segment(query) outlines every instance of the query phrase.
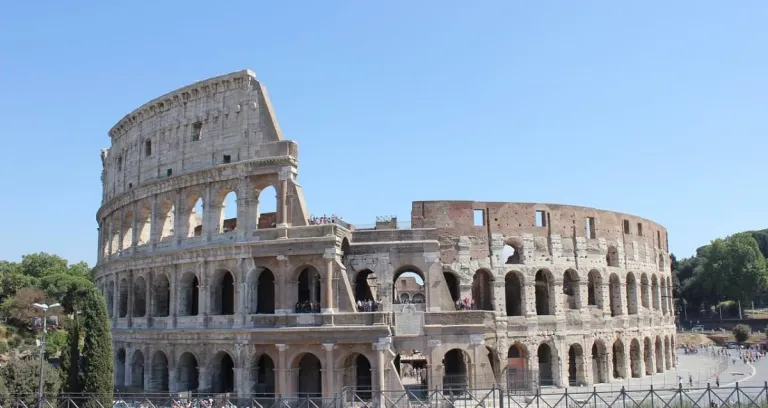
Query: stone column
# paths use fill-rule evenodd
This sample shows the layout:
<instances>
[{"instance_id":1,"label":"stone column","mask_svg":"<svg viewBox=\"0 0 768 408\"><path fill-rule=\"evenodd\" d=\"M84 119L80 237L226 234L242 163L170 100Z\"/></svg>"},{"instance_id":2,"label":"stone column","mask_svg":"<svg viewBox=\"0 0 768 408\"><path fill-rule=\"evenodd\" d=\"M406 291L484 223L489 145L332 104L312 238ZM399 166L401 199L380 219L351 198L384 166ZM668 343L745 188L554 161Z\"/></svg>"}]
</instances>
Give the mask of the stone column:
<instances>
[{"instance_id":1,"label":"stone column","mask_svg":"<svg viewBox=\"0 0 768 408\"><path fill-rule=\"evenodd\" d=\"M177 284L178 266L171 266L170 277L170 283L169 297L168 301L169 303L169 307L168 326L169 328L176 327L178 310L178 304L179 298L177 293L178 291Z\"/></svg>"},{"instance_id":2,"label":"stone column","mask_svg":"<svg viewBox=\"0 0 768 408\"><path fill-rule=\"evenodd\" d=\"M276 386L276 391L279 396L283 398L289 397L292 393L292 391L288 389L288 376L289 370L286 353L289 347L287 344L276 344L278 351L278 358L276 370L277 371Z\"/></svg>"},{"instance_id":3,"label":"stone column","mask_svg":"<svg viewBox=\"0 0 768 408\"><path fill-rule=\"evenodd\" d=\"M323 346L325 350L325 356L323 364L323 390L322 394L324 398L332 398L336 392L334 384L334 371L333 351L335 348L335 344L331 343L324 343Z\"/></svg>"},{"instance_id":4,"label":"stone column","mask_svg":"<svg viewBox=\"0 0 768 408\"><path fill-rule=\"evenodd\" d=\"M293 312L293 305L290 304L289 297L287 293L287 285L289 270L289 266L287 257L283 255L278 255L277 259L281 270L275 278L275 301L276 303L275 314L285 314Z\"/></svg>"},{"instance_id":5,"label":"stone column","mask_svg":"<svg viewBox=\"0 0 768 408\"><path fill-rule=\"evenodd\" d=\"M280 174L280 183L279 200L280 206L278 219L280 224L284 226L288 223L288 209L287 200L288 184L287 175L282 172Z\"/></svg>"},{"instance_id":6,"label":"stone column","mask_svg":"<svg viewBox=\"0 0 768 408\"><path fill-rule=\"evenodd\" d=\"M123 248L123 239L124 233L123 235L124 223L124 213L121 209L120 211L118 233L118 240L117 245L118 243L117 253L121 252Z\"/></svg>"},{"instance_id":7,"label":"stone column","mask_svg":"<svg viewBox=\"0 0 768 408\"><path fill-rule=\"evenodd\" d=\"M112 306L112 318L115 323L118 319L119 305L120 302L119 297L119 276L116 272L113 275L113 279L114 285L113 283ZM115 325L113 322L113 326Z\"/></svg>"},{"instance_id":8,"label":"stone column","mask_svg":"<svg viewBox=\"0 0 768 408\"><path fill-rule=\"evenodd\" d=\"M131 221L131 247L133 248L137 247L139 234L137 233L138 223L138 217L139 215L137 211L138 206L136 202L131 204L132 213L133 215Z\"/></svg>"},{"instance_id":9,"label":"stone column","mask_svg":"<svg viewBox=\"0 0 768 408\"><path fill-rule=\"evenodd\" d=\"M127 314L127 323L128 327L132 327L133 307L134 300L133 285L133 270L128 270L127 275L128 275L127 282L128 289Z\"/></svg>"},{"instance_id":10,"label":"stone column","mask_svg":"<svg viewBox=\"0 0 768 408\"><path fill-rule=\"evenodd\" d=\"M124 381L124 385L132 386L133 383L132 378L132 367L133 355L135 351L133 347L129 345L126 345L126 354L125 352L126 360L124 366Z\"/></svg>"},{"instance_id":11,"label":"stone column","mask_svg":"<svg viewBox=\"0 0 768 408\"><path fill-rule=\"evenodd\" d=\"M524 285L523 292L523 296L522 302L524 307L524 311L527 318L533 318L537 317L536 304L535 281L531 279L526 279Z\"/></svg>"},{"instance_id":12,"label":"stone column","mask_svg":"<svg viewBox=\"0 0 768 408\"><path fill-rule=\"evenodd\" d=\"M333 248L326 251L324 255L325 265L325 276L323 280L324 294L321 304L321 313L334 313L333 285L334 275L334 261L336 257L335 249Z\"/></svg>"},{"instance_id":13,"label":"stone column","mask_svg":"<svg viewBox=\"0 0 768 408\"><path fill-rule=\"evenodd\" d=\"M246 363L243 351L245 348L245 344L239 343L235 343L235 352L237 360L235 363L234 381L235 389L238 399L244 399L248 397L249 393L249 388L246 383L247 378L245 369Z\"/></svg>"},{"instance_id":14,"label":"stone column","mask_svg":"<svg viewBox=\"0 0 768 408\"><path fill-rule=\"evenodd\" d=\"M199 366L198 369L198 389L205 392L209 392L210 385L210 379L208 373L207 367Z\"/></svg>"},{"instance_id":15,"label":"stone column","mask_svg":"<svg viewBox=\"0 0 768 408\"><path fill-rule=\"evenodd\" d=\"M147 320L147 327L152 327L153 308L153 303L154 299L153 292L153 282L154 282L152 270L147 270L145 274L146 278L145 279L146 288L145 299L145 316Z\"/></svg>"},{"instance_id":16,"label":"stone column","mask_svg":"<svg viewBox=\"0 0 768 408\"><path fill-rule=\"evenodd\" d=\"M376 376L375 391L379 392L381 397L381 393L385 390L386 386L385 379L385 366L386 362L385 353L389 348L389 344L381 341L381 338L378 343L374 343L374 346L377 352L376 369ZM380 403L384 401L380 401L379 406L382 407L385 406Z\"/></svg>"}]
</instances>

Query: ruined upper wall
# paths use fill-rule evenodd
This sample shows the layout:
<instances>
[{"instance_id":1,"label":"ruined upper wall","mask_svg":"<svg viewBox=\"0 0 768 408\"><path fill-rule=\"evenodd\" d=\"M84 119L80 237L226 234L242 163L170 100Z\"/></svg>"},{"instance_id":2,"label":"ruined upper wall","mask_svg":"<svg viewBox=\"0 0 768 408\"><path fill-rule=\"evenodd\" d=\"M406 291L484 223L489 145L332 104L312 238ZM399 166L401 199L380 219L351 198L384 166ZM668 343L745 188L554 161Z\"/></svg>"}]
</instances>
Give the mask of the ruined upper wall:
<instances>
[{"instance_id":1,"label":"ruined upper wall","mask_svg":"<svg viewBox=\"0 0 768 408\"><path fill-rule=\"evenodd\" d=\"M154 99L127 115L110 130L111 147L102 151L103 171L103 203L140 185L168 177L229 163L276 156L298 155L295 142L284 141L265 89L255 78L255 74L249 69L201 81Z\"/></svg>"},{"instance_id":2,"label":"ruined upper wall","mask_svg":"<svg viewBox=\"0 0 768 408\"><path fill-rule=\"evenodd\" d=\"M444 263L454 262L457 252L456 243L460 237L472 237L472 256L476 259L490 256L491 236L499 234L509 241L521 240L524 236L530 236L535 240L545 242L558 235L564 246L574 247L576 239L584 239L587 246L592 241L604 240L609 246L614 244L626 247L648 248L647 252L659 252L668 253L667 231L664 227L650 220L632 215L584 207L553 204L456 201L417 201L412 204L412 228L437 228L441 247L441 258ZM588 219L593 222L592 228L588 229Z\"/></svg>"}]
</instances>

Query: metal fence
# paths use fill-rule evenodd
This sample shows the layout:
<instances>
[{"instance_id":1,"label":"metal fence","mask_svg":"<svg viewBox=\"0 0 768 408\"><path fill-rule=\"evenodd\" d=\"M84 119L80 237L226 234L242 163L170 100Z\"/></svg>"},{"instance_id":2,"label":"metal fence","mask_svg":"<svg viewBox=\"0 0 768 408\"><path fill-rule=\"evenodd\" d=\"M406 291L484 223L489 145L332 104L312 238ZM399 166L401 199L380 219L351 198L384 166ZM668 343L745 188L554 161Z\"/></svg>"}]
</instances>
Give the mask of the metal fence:
<instances>
[{"instance_id":1,"label":"metal fence","mask_svg":"<svg viewBox=\"0 0 768 408\"><path fill-rule=\"evenodd\" d=\"M689 408L768 408L768 381L761 387L740 387L737 383L734 387L678 388L655 388L633 391L622 389L618 391L571 392L567 390L550 388L535 391L529 395L518 395L499 388L449 390L385 391L344 389L329 398L313 396L300 396L287 397L271 394L254 395L243 397L226 394L211 395L173 394L145 394L115 395L111 402L88 395L48 395L43 402L43 408L268 408L415 408L419 407L440 408ZM0 395L0 408L34 408L38 401L34 395Z\"/></svg>"}]
</instances>

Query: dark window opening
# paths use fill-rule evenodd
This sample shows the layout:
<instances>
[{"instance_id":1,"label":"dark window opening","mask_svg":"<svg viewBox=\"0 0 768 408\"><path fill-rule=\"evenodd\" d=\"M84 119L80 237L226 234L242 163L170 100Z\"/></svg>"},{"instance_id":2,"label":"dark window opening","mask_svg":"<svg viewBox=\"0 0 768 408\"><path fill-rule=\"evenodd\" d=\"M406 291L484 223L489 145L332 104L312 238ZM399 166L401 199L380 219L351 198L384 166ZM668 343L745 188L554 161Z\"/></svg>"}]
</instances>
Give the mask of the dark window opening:
<instances>
[{"instance_id":1,"label":"dark window opening","mask_svg":"<svg viewBox=\"0 0 768 408\"><path fill-rule=\"evenodd\" d=\"M643 232L642 223L637 223L637 235L639 236L643 236Z\"/></svg>"},{"instance_id":2,"label":"dark window opening","mask_svg":"<svg viewBox=\"0 0 768 408\"><path fill-rule=\"evenodd\" d=\"M152 145L151 140L146 140L145 143L145 157L147 157L151 156L152 152Z\"/></svg>"},{"instance_id":3,"label":"dark window opening","mask_svg":"<svg viewBox=\"0 0 768 408\"><path fill-rule=\"evenodd\" d=\"M172 169L167 169L166 175L169 177L172 176Z\"/></svg>"},{"instance_id":4,"label":"dark window opening","mask_svg":"<svg viewBox=\"0 0 768 408\"><path fill-rule=\"evenodd\" d=\"M202 135L202 122L195 122L192 126L192 141L198 141L201 139Z\"/></svg>"},{"instance_id":5,"label":"dark window opening","mask_svg":"<svg viewBox=\"0 0 768 408\"><path fill-rule=\"evenodd\" d=\"M586 237L590 239L594 239L596 238L596 234L595 219L594 217L587 217L586 220Z\"/></svg>"},{"instance_id":6,"label":"dark window opening","mask_svg":"<svg viewBox=\"0 0 768 408\"><path fill-rule=\"evenodd\" d=\"M627 220L623 220L623 226L624 234L629 234L631 233L631 229L630 222Z\"/></svg>"},{"instance_id":7,"label":"dark window opening","mask_svg":"<svg viewBox=\"0 0 768 408\"><path fill-rule=\"evenodd\" d=\"M132 187L132 183L129 183L128 188L131 189Z\"/></svg>"},{"instance_id":8,"label":"dark window opening","mask_svg":"<svg viewBox=\"0 0 768 408\"><path fill-rule=\"evenodd\" d=\"M661 248L661 236L660 231L657 231L657 248Z\"/></svg>"},{"instance_id":9,"label":"dark window opening","mask_svg":"<svg viewBox=\"0 0 768 408\"><path fill-rule=\"evenodd\" d=\"M231 156L229 155L223 155L223 163L225 164L227 164L231 163Z\"/></svg>"},{"instance_id":10,"label":"dark window opening","mask_svg":"<svg viewBox=\"0 0 768 408\"><path fill-rule=\"evenodd\" d=\"M122 156L119 156L117 159L117 171L121 171L122 170L122 166L123 162Z\"/></svg>"}]
</instances>

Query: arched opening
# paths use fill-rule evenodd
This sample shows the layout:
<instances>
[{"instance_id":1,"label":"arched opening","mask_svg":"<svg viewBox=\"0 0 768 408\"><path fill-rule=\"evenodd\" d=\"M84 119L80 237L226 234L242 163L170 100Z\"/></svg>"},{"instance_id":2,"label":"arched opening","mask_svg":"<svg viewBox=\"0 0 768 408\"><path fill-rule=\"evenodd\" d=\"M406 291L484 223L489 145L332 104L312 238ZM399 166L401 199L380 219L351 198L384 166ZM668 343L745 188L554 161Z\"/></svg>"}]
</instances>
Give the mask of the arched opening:
<instances>
[{"instance_id":1,"label":"arched opening","mask_svg":"<svg viewBox=\"0 0 768 408\"><path fill-rule=\"evenodd\" d=\"M237 194L233 191L229 191L223 198L221 212L219 220L219 233L227 233L236 230L238 218L238 201Z\"/></svg>"},{"instance_id":2,"label":"arched opening","mask_svg":"<svg viewBox=\"0 0 768 408\"><path fill-rule=\"evenodd\" d=\"M502 258L505 264L521 264L521 249L520 245L516 243L512 244L508 243L503 246L502 252Z\"/></svg>"},{"instance_id":3,"label":"arched opening","mask_svg":"<svg viewBox=\"0 0 768 408\"><path fill-rule=\"evenodd\" d=\"M641 298L642 306L646 309L650 309L649 281L647 274L643 273L641 276Z\"/></svg>"},{"instance_id":4,"label":"arched opening","mask_svg":"<svg viewBox=\"0 0 768 408\"><path fill-rule=\"evenodd\" d=\"M366 357L361 354L356 353L349 356L344 360L343 373L343 387L349 389L355 394L356 398L366 402L372 400L372 374L370 361Z\"/></svg>"},{"instance_id":5,"label":"arched opening","mask_svg":"<svg viewBox=\"0 0 768 408\"><path fill-rule=\"evenodd\" d=\"M271 357L265 354L256 355L251 366L250 385L251 393L257 396L271 396L275 393L276 387L275 364Z\"/></svg>"},{"instance_id":6,"label":"arched opening","mask_svg":"<svg viewBox=\"0 0 768 408\"><path fill-rule=\"evenodd\" d=\"M393 275L392 298L396 304L399 302L401 292L402 293L408 293L410 299L417 293L425 294L425 282L424 275L417 269L410 267L402 267Z\"/></svg>"},{"instance_id":7,"label":"arched opening","mask_svg":"<svg viewBox=\"0 0 768 408\"><path fill-rule=\"evenodd\" d=\"M319 272L313 267L307 266L300 273L298 281L298 302L296 306L296 313L320 313L321 289L321 277Z\"/></svg>"},{"instance_id":8,"label":"arched opening","mask_svg":"<svg viewBox=\"0 0 768 408\"><path fill-rule=\"evenodd\" d=\"M630 360L631 376L634 378L638 378L642 377L643 371L641 366L643 357L640 345L638 339L632 339L630 343Z\"/></svg>"},{"instance_id":9,"label":"arched opening","mask_svg":"<svg viewBox=\"0 0 768 408\"><path fill-rule=\"evenodd\" d=\"M184 352L179 359L177 371L177 392L193 391L197 391L199 387L199 367L197 359L192 353Z\"/></svg>"},{"instance_id":10,"label":"arched opening","mask_svg":"<svg viewBox=\"0 0 768 408\"><path fill-rule=\"evenodd\" d=\"M170 315L170 283L165 273L161 273L156 275L155 275L153 283L153 316L160 317L166 317Z\"/></svg>"},{"instance_id":11,"label":"arched opening","mask_svg":"<svg viewBox=\"0 0 768 408\"><path fill-rule=\"evenodd\" d=\"M130 387L136 390L144 390L144 358L143 354L140 350L136 350L133 354L131 361L131 382Z\"/></svg>"},{"instance_id":12,"label":"arched opening","mask_svg":"<svg viewBox=\"0 0 768 408\"><path fill-rule=\"evenodd\" d=\"M626 289L627 309L629 315L636 315L638 312L637 287L637 282L633 273L629 272L626 278Z\"/></svg>"},{"instance_id":13,"label":"arched opening","mask_svg":"<svg viewBox=\"0 0 768 408\"><path fill-rule=\"evenodd\" d=\"M203 232L203 219L204 206L202 198L198 196L192 196L188 198L188 215L188 232L187 236L190 237L201 236Z\"/></svg>"},{"instance_id":14,"label":"arched opening","mask_svg":"<svg viewBox=\"0 0 768 408\"><path fill-rule=\"evenodd\" d=\"M603 308L603 284L602 277L599 271L593 269L589 272L588 277L588 306L595 306L602 310Z\"/></svg>"},{"instance_id":15,"label":"arched opening","mask_svg":"<svg viewBox=\"0 0 768 408\"><path fill-rule=\"evenodd\" d=\"M509 390L527 390L532 388L532 384L527 365L527 361L528 357L526 348L521 343L515 343L508 349L507 358L507 385Z\"/></svg>"},{"instance_id":16,"label":"arched opening","mask_svg":"<svg viewBox=\"0 0 768 408\"><path fill-rule=\"evenodd\" d=\"M115 362L115 385L121 387L125 386L125 371L126 357L126 353L125 349L121 348L117 350Z\"/></svg>"},{"instance_id":17,"label":"arched opening","mask_svg":"<svg viewBox=\"0 0 768 408\"><path fill-rule=\"evenodd\" d=\"M542 343L537 350L537 355L539 367L539 382L540 386L554 386L554 380L553 373L555 372L554 361L551 348L547 343Z\"/></svg>"},{"instance_id":18,"label":"arched opening","mask_svg":"<svg viewBox=\"0 0 768 408\"><path fill-rule=\"evenodd\" d=\"M113 319L114 303L115 282L111 281L107 283L107 288L106 299L108 316Z\"/></svg>"},{"instance_id":19,"label":"arched opening","mask_svg":"<svg viewBox=\"0 0 768 408\"><path fill-rule=\"evenodd\" d=\"M666 370L670 370L672 367L671 359L673 351L671 348L669 336L665 336L664 341L664 356L665 366Z\"/></svg>"},{"instance_id":20,"label":"arched opening","mask_svg":"<svg viewBox=\"0 0 768 408\"><path fill-rule=\"evenodd\" d=\"M606 346L604 342L598 339L593 344L591 352L592 360L593 379L594 383L608 383L609 379L607 373L608 368Z\"/></svg>"},{"instance_id":21,"label":"arched opening","mask_svg":"<svg viewBox=\"0 0 768 408\"><path fill-rule=\"evenodd\" d=\"M275 277L271 270L264 268L257 268L249 273L248 280L248 293L249 297L248 301L248 305L249 314L275 314Z\"/></svg>"},{"instance_id":22,"label":"arched opening","mask_svg":"<svg viewBox=\"0 0 768 408\"><path fill-rule=\"evenodd\" d=\"M171 200L165 200L160 203L158 210L159 217L158 228L158 234L161 241L171 237L174 235L175 213L175 206Z\"/></svg>"},{"instance_id":23,"label":"arched opening","mask_svg":"<svg viewBox=\"0 0 768 408\"><path fill-rule=\"evenodd\" d=\"M578 273L572 269L567 269L563 275L563 291L564 309L576 310L580 308L580 302L579 279Z\"/></svg>"},{"instance_id":24,"label":"arched opening","mask_svg":"<svg viewBox=\"0 0 768 408\"><path fill-rule=\"evenodd\" d=\"M148 243L150 239L151 231L151 211L150 207L146 205L142 205L138 213L137 222L138 229L137 232L137 245L143 245Z\"/></svg>"},{"instance_id":25,"label":"arched opening","mask_svg":"<svg viewBox=\"0 0 768 408\"><path fill-rule=\"evenodd\" d=\"M622 307L621 286L619 278L617 274L612 273L609 278L609 287L610 295L609 300L610 304L611 316L618 316L622 314Z\"/></svg>"},{"instance_id":26,"label":"arched opening","mask_svg":"<svg viewBox=\"0 0 768 408\"><path fill-rule=\"evenodd\" d=\"M663 373L664 369L663 344L660 336L656 336L655 343L655 357L656 373Z\"/></svg>"},{"instance_id":27,"label":"arched opening","mask_svg":"<svg viewBox=\"0 0 768 408\"><path fill-rule=\"evenodd\" d=\"M278 195L275 188L272 186L267 186L258 193L258 202L257 215L258 229L262 229L275 228L277 224L278 220L277 207L278 209Z\"/></svg>"},{"instance_id":28,"label":"arched opening","mask_svg":"<svg viewBox=\"0 0 768 408\"><path fill-rule=\"evenodd\" d=\"M127 317L128 313L128 304L129 290L128 283L127 279L124 278L120 280L119 291L119 306L118 317L123 318Z\"/></svg>"},{"instance_id":29,"label":"arched opening","mask_svg":"<svg viewBox=\"0 0 768 408\"><path fill-rule=\"evenodd\" d=\"M646 337L643 342L643 352L645 371L645 375L653 375L654 371L653 355L653 347L650 338Z\"/></svg>"},{"instance_id":30,"label":"arched opening","mask_svg":"<svg viewBox=\"0 0 768 408\"><path fill-rule=\"evenodd\" d=\"M651 280L651 289L653 309L656 310L660 310L659 287L658 279L656 275L652 275Z\"/></svg>"},{"instance_id":31,"label":"arched opening","mask_svg":"<svg viewBox=\"0 0 768 408\"><path fill-rule=\"evenodd\" d=\"M188 272L183 275L180 283L178 313L181 316L197 316L199 312L199 282L197 277L194 273Z\"/></svg>"},{"instance_id":32,"label":"arched opening","mask_svg":"<svg viewBox=\"0 0 768 408\"><path fill-rule=\"evenodd\" d=\"M554 298L553 287L553 280L550 272L541 268L535 275L535 287L536 307L537 315L548 315L555 314L552 305L552 299Z\"/></svg>"},{"instance_id":33,"label":"arched opening","mask_svg":"<svg viewBox=\"0 0 768 408\"><path fill-rule=\"evenodd\" d=\"M443 385L445 393L454 394L461 394L469 387L469 379L468 370L469 356L462 349L450 349L444 356L443 360L444 370Z\"/></svg>"},{"instance_id":34,"label":"arched opening","mask_svg":"<svg viewBox=\"0 0 768 408\"><path fill-rule=\"evenodd\" d=\"M211 391L216 394L229 393L233 392L235 388L235 368L233 359L227 352L219 351L213 358L211 362L212 365L209 372L210 374L210 381Z\"/></svg>"},{"instance_id":35,"label":"arched opening","mask_svg":"<svg viewBox=\"0 0 768 408\"><path fill-rule=\"evenodd\" d=\"M425 303L426 299L424 295L421 293L417 293L415 294L414 294L411 300L413 304L421 304Z\"/></svg>"},{"instance_id":36,"label":"arched opening","mask_svg":"<svg viewBox=\"0 0 768 408\"><path fill-rule=\"evenodd\" d=\"M668 308L667 289L666 280L665 278L661 278L660 292L661 294L661 308L663 316L668 314Z\"/></svg>"},{"instance_id":37,"label":"arched opening","mask_svg":"<svg viewBox=\"0 0 768 408\"><path fill-rule=\"evenodd\" d=\"M460 290L459 281L455 274L448 272L443 272L443 275L452 300L455 304L460 298Z\"/></svg>"},{"instance_id":38,"label":"arched opening","mask_svg":"<svg viewBox=\"0 0 768 408\"><path fill-rule=\"evenodd\" d=\"M407 304L412 302L410 302L410 297L408 293L400 293L399 296L399 302L403 304Z\"/></svg>"},{"instance_id":39,"label":"arched opening","mask_svg":"<svg viewBox=\"0 0 768 408\"><path fill-rule=\"evenodd\" d=\"M489 272L483 269L479 269L473 276L472 289L472 299L475 301L475 310L483 310L490 311L494 310L493 300L492 283L493 278Z\"/></svg>"},{"instance_id":40,"label":"arched opening","mask_svg":"<svg viewBox=\"0 0 768 408\"><path fill-rule=\"evenodd\" d=\"M505 292L506 314L508 316L523 316L523 278L522 274L516 271L511 271L505 277Z\"/></svg>"},{"instance_id":41,"label":"arched opening","mask_svg":"<svg viewBox=\"0 0 768 408\"><path fill-rule=\"evenodd\" d=\"M376 286L376 276L371 270L365 269L356 274L354 282L354 286L355 300L358 302L366 302L376 300L374 294ZM373 286L370 284L373 283Z\"/></svg>"},{"instance_id":42,"label":"arched opening","mask_svg":"<svg viewBox=\"0 0 768 408\"><path fill-rule=\"evenodd\" d=\"M120 226L122 225L119 217L119 213L115 213L110 223L110 229L109 227L110 235L110 254L114 254L120 251L119 243L120 239Z\"/></svg>"},{"instance_id":43,"label":"arched opening","mask_svg":"<svg viewBox=\"0 0 768 408\"><path fill-rule=\"evenodd\" d=\"M149 387L151 391L169 391L169 363L166 354L161 351L156 351L152 357L150 375L150 382ZM195 383L193 388L183 390L197 390L197 365L195 360L194 367Z\"/></svg>"},{"instance_id":44,"label":"arched opening","mask_svg":"<svg viewBox=\"0 0 768 408\"><path fill-rule=\"evenodd\" d=\"M583 349L580 344L573 344L569 347L568 356L568 378L570 386L579 386L586 385L586 372L584 360L584 354Z\"/></svg>"},{"instance_id":45,"label":"arched opening","mask_svg":"<svg viewBox=\"0 0 768 408\"><path fill-rule=\"evenodd\" d=\"M626 377L626 361L625 348L621 340L616 340L612 346L613 356L613 377L617 379Z\"/></svg>"},{"instance_id":46,"label":"arched opening","mask_svg":"<svg viewBox=\"0 0 768 408\"><path fill-rule=\"evenodd\" d=\"M218 270L214 276L211 296L210 313L213 315L234 315L235 309L235 285L234 278L230 272L226 270Z\"/></svg>"},{"instance_id":47,"label":"arched opening","mask_svg":"<svg viewBox=\"0 0 768 408\"><path fill-rule=\"evenodd\" d=\"M133 234L133 220L134 216L132 211L128 211L124 213L123 221L121 230L122 232L122 245L121 249L124 250L132 246Z\"/></svg>"},{"instance_id":48,"label":"arched opening","mask_svg":"<svg viewBox=\"0 0 768 408\"><path fill-rule=\"evenodd\" d=\"M618 267L619 265L619 259L618 252L617 248L613 246L609 246L606 255L606 262L607 266L612 267Z\"/></svg>"},{"instance_id":49,"label":"arched opening","mask_svg":"<svg viewBox=\"0 0 768 408\"><path fill-rule=\"evenodd\" d=\"M295 367L297 374L297 383L298 387L297 392L298 396L303 397L321 397L322 393L322 366L320 360L314 355L306 352L298 361Z\"/></svg>"},{"instance_id":50,"label":"arched opening","mask_svg":"<svg viewBox=\"0 0 768 408\"><path fill-rule=\"evenodd\" d=\"M145 279L141 276L139 276L134 279L133 286L133 294L132 317L144 317L146 314L146 295L147 291Z\"/></svg>"}]
</instances>

